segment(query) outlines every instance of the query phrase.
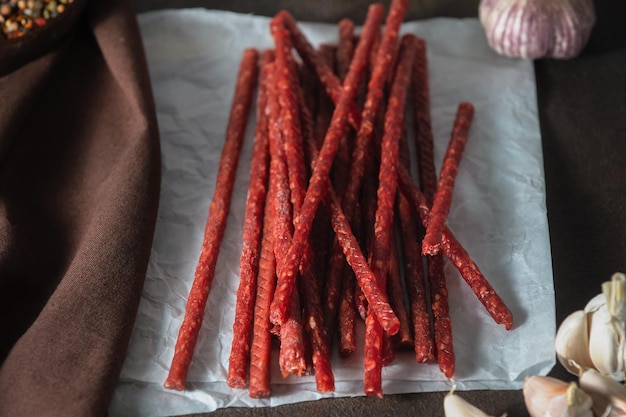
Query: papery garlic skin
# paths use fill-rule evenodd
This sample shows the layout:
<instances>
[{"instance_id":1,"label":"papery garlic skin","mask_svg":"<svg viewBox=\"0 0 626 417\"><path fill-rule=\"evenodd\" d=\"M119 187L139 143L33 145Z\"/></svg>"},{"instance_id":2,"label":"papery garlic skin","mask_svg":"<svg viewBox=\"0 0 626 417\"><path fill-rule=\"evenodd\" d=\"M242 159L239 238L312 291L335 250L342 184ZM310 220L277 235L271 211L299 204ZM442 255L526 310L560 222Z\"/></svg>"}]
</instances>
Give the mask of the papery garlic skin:
<instances>
[{"instance_id":1,"label":"papery garlic skin","mask_svg":"<svg viewBox=\"0 0 626 417\"><path fill-rule=\"evenodd\" d=\"M489 45L498 53L505 56L534 59L543 57L564 58L569 58L577 56L587 43L593 26L595 22L595 10L592 0L481 0L479 7L479 18L485 30Z\"/></svg>"},{"instance_id":2,"label":"papery garlic skin","mask_svg":"<svg viewBox=\"0 0 626 417\"><path fill-rule=\"evenodd\" d=\"M522 390L525 403L528 411L531 417L593 417L591 397L578 387L576 383L567 383L556 378L541 376L530 376L525 379Z\"/></svg>"},{"instance_id":3,"label":"papery garlic skin","mask_svg":"<svg viewBox=\"0 0 626 417\"><path fill-rule=\"evenodd\" d=\"M454 394L455 393L451 392L445 396L444 401L444 409L445 417L492 417L468 402L459 396Z\"/></svg>"}]
</instances>

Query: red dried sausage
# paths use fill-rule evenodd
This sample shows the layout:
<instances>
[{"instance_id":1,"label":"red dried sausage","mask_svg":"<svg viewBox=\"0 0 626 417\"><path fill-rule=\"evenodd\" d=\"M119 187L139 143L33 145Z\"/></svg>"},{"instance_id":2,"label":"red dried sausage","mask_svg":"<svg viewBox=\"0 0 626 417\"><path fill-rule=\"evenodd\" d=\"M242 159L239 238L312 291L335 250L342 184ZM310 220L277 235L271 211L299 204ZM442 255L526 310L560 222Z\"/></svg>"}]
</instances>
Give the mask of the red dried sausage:
<instances>
[{"instance_id":1,"label":"red dried sausage","mask_svg":"<svg viewBox=\"0 0 626 417\"><path fill-rule=\"evenodd\" d=\"M496 323L501 324L508 330L512 329L513 321L512 314L502 299L484 276L467 252L448 228L444 227L442 238L442 250L445 255L453 264ZM427 224L430 211L430 206L425 196L414 183L408 171L401 166L398 171L398 177L402 191L412 202L418 213L423 224Z\"/></svg>"},{"instance_id":2,"label":"red dried sausage","mask_svg":"<svg viewBox=\"0 0 626 417\"><path fill-rule=\"evenodd\" d=\"M277 15L291 34L294 46L305 63L314 69L322 85L336 104L340 101L341 94L343 89L340 81L334 74L332 70L313 47L300 30L294 18L287 11L281 11ZM361 124L360 114L352 99L346 106L346 116L354 126ZM367 24L367 19L371 16L373 20L381 22L384 15L384 10L382 5L378 4L369 5L368 14L363 29L363 33Z\"/></svg>"},{"instance_id":3,"label":"red dried sausage","mask_svg":"<svg viewBox=\"0 0 626 417\"><path fill-rule=\"evenodd\" d=\"M164 385L167 389L184 390L187 375L202 322L205 308L213 278L221 241L223 237L230 205L238 161L257 79L258 65L258 52L250 47L244 51L240 66L223 149L221 154L214 195L211 202L200 255L186 307L184 319L180 328L169 373Z\"/></svg>"},{"instance_id":4,"label":"red dried sausage","mask_svg":"<svg viewBox=\"0 0 626 417\"><path fill-rule=\"evenodd\" d=\"M329 337L326 332L318 279L315 269L314 253L312 249L314 236L310 236L310 243L303 256L301 267L301 287L303 294L305 316L304 323L310 341L313 364L317 388L319 392L334 392L334 378L330 361ZM314 144L314 139L312 115L306 105L303 92L300 88L297 92L300 108L300 115L302 122L303 142L309 144ZM309 161L313 157L309 155Z\"/></svg>"},{"instance_id":5,"label":"red dried sausage","mask_svg":"<svg viewBox=\"0 0 626 417\"><path fill-rule=\"evenodd\" d=\"M284 140L284 152L288 169L291 200L293 207L293 214L294 222L298 221L300 208L302 204L306 190L306 170L302 142L302 133L299 110L300 106L297 92L298 88L296 65L291 53L292 47L290 36L284 25L276 18L271 21L270 26L276 49L276 79L277 93L276 97L280 105L282 118L281 123Z\"/></svg>"},{"instance_id":6,"label":"red dried sausage","mask_svg":"<svg viewBox=\"0 0 626 417\"><path fill-rule=\"evenodd\" d=\"M313 171L296 227L291 247L286 257L289 263L283 271L279 271L278 282L272 306L271 318L274 323L280 324L286 319L286 300L290 299L294 286L297 270L309 236L317 208L329 185L329 176L340 139L346 129L348 111L352 107L357 87L364 71L366 63L364 57L368 53L371 42L367 41L360 42L350 67L342 93L336 107L316 164ZM367 39L366 33L373 33L375 28L381 23L378 14L369 12L363 31L363 40ZM375 6L369 10L378 10Z\"/></svg>"},{"instance_id":7,"label":"red dried sausage","mask_svg":"<svg viewBox=\"0 0 626 417\"><path fill-rule=\"evenodd\" d=\"M380 286L386 286L392 240L395 196L397 189L397 172L399 164L399 140L402 134L402 127L404 123L404 109L414 55L415 35L405 35L402 39L398 61L384 119L384 132L381 143L379 175L378 179L377 204L372 251L370 255L372 269ZM379 350L382 342L382 330L377 322L366 319L364 392L368 395L382 395L381 377L382 361L377 361L375 355L380 354ZM407 1L393 1L377 58L382 59L381 54L386 55L391 46L395 45L395 38L407 6ZM372 82L376 77L385 77L385 72L379 70L379 63L376 61L364 110L365 115L368 108L368 102L374 103L370 93L377 84ZM363 124L357 135L357 144L363 129ZM384 79L378 81L382 92ZM370 118L363 117L364 124ZM394 40L393 44L388 44L390 39Z\"/></svg>"},{"instance_id":8,"label":"red dried sausage","mask_svg":"<svg viewBox=\"0 0 626 417\"><path fill-rule=\"evenodd\" d=\"M368 151L383 96L385 84L392 64L391 59L396 48L399 30L408 6L408 0L396 0L392 3L385 25L385 29L375 59L369 82L360 124L357 131L352 157L350 173L350 180L343 201L344 212L348 218L352 218L365 170Z\"/></svg>"},{"instance_id":9,"label":"red dried sausage","mask_svg":"<svg viewBox=\"0 0 626 417\"><path fill-rule=\"evenodd\" d=\"M455 121L451 139L448 146L445 154L438 184L433 200L429 222L426 228L426 233L422 245L422 249L423 253L433 255L438 253L441 241L441 237L445 223L446 218L450 209L455 179L458 171L458 167L468 138L468 133L475 109L471 103L460 103Z\"/></svg>"},{"instance_id":10,"label":"red dried sausage","mask_svg":"<svg viewBox=\"0 0 626 417\"><path fill-rule=\"evenodd\" d=\"M390 304L396 313L400 322L400 328L397 337L400 346L410 346L414 343L411 334L410 321L406 305L400 268L399 255L399 250L394 236L390 246L390 255L389 260L387 290Z\"/></svg>"},{"instance_id":11,"label":"red dried sausage","mask_svg":"<svg viewBox=\"0 0 626 417\"><path fill-rule=\"evenodd\" d=\"M269 396L271 392L270 379L271 350L272 344L272 326L269 319L270 304L274 292L276 279L276 263L273 245L273 218L274 184L270 181L264 213L263 235L257 280L257 287L254 314L253 335L250 356L250 374L249 395L253 398L260 398Z\"/></svg>"},{"instance_id":12,"label":"red dried sausage","mask_svg":"<svg viewBox=\"0 0 626 417\"><path fill-rule=\"evenodd\" d=\"M325 199L331 214L331 225L339 242L348 263L351 267L355 274L357 281L369 303L373 308L376 313L376 317L386 331L391 335L396 334L399 328L399 322L395 314L389 304L385 291L379 287L373 274L361 250L359 243L352 232L350 225L342 211L340 205L339 200L328 178L326 178L328 190ZM311 158L316 164L319 157L316 149L310 149L308 149L312 156ZM313 144L309 144L311 148Z\"/></svg>"},{"instance_id":13,"label":"red dried sausage","mask_svg":"<svg viewBox=\"0 0 626 417\"><path fill-rule=\"evenodd\" d=\"M265 110L267 103L267 73L269 64L273 59L273 51L269 50L263 52L261 60L261 72L259 78L259 90L257 104L257 124L255 128L255 136L253 145L249 187L244 221L242 241L242 252L240 260L240 283L238 289L233 328L233 336L229 361L227 384L232 387L241 388L246 386L247 380L251 333L254 311L254 302L256 291L256 283L263 225L263 213L265 205L269 167L268 123Z\"/></svg>"},{"instance_id":14,"label":"red dried sausage","mask_svg":"<svg viewBox=\"0 0 626 417\"><path fill-rule=\"evenodd\" d=\"M411 315L411 321L413 325L413 342L417 363L429 363L435 361L435 355L433 339L431 332L430 316L426 300L426 291L425 287L420 243L418 239L417 220L412 216L415 212L404 195L399 195L399 213L402 235L405 282L409 299Z\"/></svg>"},{"instance_id":15,"label":"red dried sausage","mask_svg":"<svg viewBox=\"0 0 626 417\"><path fill-rule=\"evenodd\" d=\"M437 189L437 180L434 159L434 144L431 126L429 86L427 69L428 65L425 42L420 39L416 51L417 56L413 73L414 122L416 147L418 156L418 169L422 191L431 203ZM455 367L455 357L452 338L452 329L447 296L447 287L444 269L444 263L441 254L427 257L427 273L433 318L433 330L435 341L437 360L441 371L449 378L453 375Z\"/></svg>"},{"instance_id":16,"label":"red dried sausage","mask_svg":"<svg viewBox=\"0 0 626 417\"><path fill-rule=\"evenodd\" d=\"M431 204L437 187L437 176L434 163L434 144L431 125L430 104L430 90L428 72L428 63L426 51L426 44L423 39L418 39L413 76L413 95L415 139L416 148L418 159L417 165L421 189Z\"/></svg>"},{"instance_id":17,"label":"red dried sausage","mask_svg":"<svg viewBox=\"0 0 626 417\"><path fill-rule=\"evenodd\" d=\"M419 220L408 199L400 192L397 196L397 210L399 219L401 238L401 250L404 267L405 284L409 301L410 320L413 327L413 346L417 363L429 363L435 361L435 351L433 337L431 331L430 316L426 300L426 291L421 253L420 231L418 225ZM410 159L410 151L406 133L404 130L400 143L400 162L404 168L409 169L411 164ZM417 47L416 52L416 61L420 59Z\"/></svg>"},{"instance_id":18,"label":"red dried sausage","mask_svg":"<svg viewBox=\"0 0 626 417\"><path fill-rule=\"evenodd\" d=\"M286 255L292 242L293 224L293 214L290 199L291 192L285 148L285 140L282 130L284 115L278 99L281 79L278 75L278 71L274 71L270 78L268 88L269 92L268 107L270 124L269 135L269 140L271 160L270 167L270 178L275 188L274 203L273 235L277 275L284 271L287 260ZM282 372L285 376L291 373L302 375L306 372L306 362L304 352L303 329L302 331L299 303L298 290L294 289L286 303L287 313L284 321L280 323L280 340L279 365ZM278 68L278 61L274 64ZM276 58L278 60L278 50Z\"/></svg>"}]
</instances>

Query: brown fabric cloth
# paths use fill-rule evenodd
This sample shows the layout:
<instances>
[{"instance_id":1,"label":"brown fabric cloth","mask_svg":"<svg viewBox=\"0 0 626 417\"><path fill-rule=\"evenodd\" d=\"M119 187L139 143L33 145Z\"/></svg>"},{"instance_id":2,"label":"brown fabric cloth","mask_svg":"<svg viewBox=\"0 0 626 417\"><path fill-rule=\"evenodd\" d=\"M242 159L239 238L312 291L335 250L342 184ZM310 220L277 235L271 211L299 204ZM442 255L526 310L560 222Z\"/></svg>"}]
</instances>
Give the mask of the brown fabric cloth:
<instances>
[{"instance_id":1,"label":"brown fabric cloth","mask_svg":"<svg viewBox=\"0 0 626 417\"><path fill-rule=\"evenodd\" d=\"M137 309L149 257L158 204L160 180L160 156L158 132L147 68L134 11L127 1L73 1L77 16L53 21L44 30L56 41L51 43L45 32L21 40L19 47L7 41L0 42L1 71L0 88L0 252L0 416L105 416L120 371Z\"/></svg>"}]
</instances>

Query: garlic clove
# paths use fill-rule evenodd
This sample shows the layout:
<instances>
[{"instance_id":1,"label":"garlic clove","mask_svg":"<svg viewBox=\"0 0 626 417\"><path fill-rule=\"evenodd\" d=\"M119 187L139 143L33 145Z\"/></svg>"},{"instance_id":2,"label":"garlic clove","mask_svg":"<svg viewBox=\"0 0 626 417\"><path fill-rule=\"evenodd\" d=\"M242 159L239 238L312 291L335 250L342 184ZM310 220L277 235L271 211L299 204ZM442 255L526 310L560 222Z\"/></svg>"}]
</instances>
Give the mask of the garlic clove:
<instances>
[{"instance_id":1,"label":"garlic clove","mask_svg":"<svg viewBox=\"0 0 626 417\"><path fill-rule=\"evenodd\" d=\"M525 378L522 391L525 403L531 417L541 417L546 413L551 399L555 397L564 395L567 389L567 383L557 379L549 377L533 376Z\"/></svg>"},{"instance_id":2,"label":"garlic clove","mask_svg":"<svg viewBox=\"0 0 626 417\"><path fill-rule=\"evenodd\" d=\"M626 386L619 382L605 375L600 374L599 372L593 369L589 369L582 373L579 378L579 384L582 389L589 394L597 392L607 396L618 396L626 398Z\"/></svg>"},{"instance_id":3,"label":"garlic clove","mask_svg":"<svg viewBox=\"0 0 626 417\"><path fill-rule=\"evenodd\" d=\"M454 393L453 390L444 397L444 411L445 417L492 417Z\"/></svg>"},{"instance_id":4,"label":"garlic clove","mask_svg":"<svg viewBox=\"0 0 626 417\"><path fill-rule=\"evenodd\" d=\"M589 300L584 309L585 313L591 313L596 311L606 304L607 302L606 297L604 293L601 293Z\"/></svg>"},{"instance_id":5,"label":"garlic clove","mask_svg":"<svg viewBox=\"0 0 626 417\"><path fill-rule=\"evenodd\" d=\"M624 380L624 340L625 326L624 322L615 318L609 311L608 305L604 305L599 308L588 315L589 337L589 355L596 370L617 380Z\"/></svg>"},{"instance_id":6,"label":"garlic clove","mask_svg":"<svg viewBox=\"0 0 626 417\"><path fill-rule=\"evenodd\" d=\"M619 397L611 397L609 407L601 414L597 414L603 417L622 417L626 416L626 399Z\"/></svg>"},{"instance_id":7,"label":"garlic clove","mask_svg":"<svg viewBox=\"0 0 626 417\"><path fill-rule=\"evenodd\" d=\"M593 403L591 397L578 387L575 382L571 382L568 386L565 395L557 396L550 400L547 411L544 417L593 417L593 413L592 409Z\"/></svg>"},{"instance_id":8,"label":"garlic clove","mask_svg":"<svg viewBox=\"0 0 626 417\"><path fill-rule=\"evenodd\" d=\"M559 362L571 373L578 376L582 370L594 367L593 363L589 355L588 336L588 329L586 313L581 310L571 313L561 324L557 332L555 340L555 349Z\"/></svg>"},{"instance_id":9,"label":"garlic clove","mask_svg":"<svg viewBox=\"0 0 626 417\"><path fill-rule=\"evenodd\" d=\"M552 377L536 376L530 376L525 379L522 392L527 409L531 417L594 417L591 410L592 402L591 398L574 383L568 383Z\"/></svg>"},{"instance_id":10,"label":"garlic clove","mask_svg":"<svg viewBox=\"0 0 626 417\"><path fill-rule=\"evenodd\" d=\"M595 10L592 0L481 0L479 7L479 18L484 28L489 45L499 54L511 57L517 57L534 59L543 57L570 58L578 55L587 43L592 28L595 23Z\"/></svg>"},{"instance_id":11,"label":"garlic clove","mask_svg":"<svg viewBox=\"0 0 626 417\"><path fill-rule=\"evenodd\" d=\"M579 379L579 386L593 399L593 410L596 416L611 417L626 416L626 386L605 375L601 374L595 370L589 369L582 373Z\"/></svg>"}]
</instances>

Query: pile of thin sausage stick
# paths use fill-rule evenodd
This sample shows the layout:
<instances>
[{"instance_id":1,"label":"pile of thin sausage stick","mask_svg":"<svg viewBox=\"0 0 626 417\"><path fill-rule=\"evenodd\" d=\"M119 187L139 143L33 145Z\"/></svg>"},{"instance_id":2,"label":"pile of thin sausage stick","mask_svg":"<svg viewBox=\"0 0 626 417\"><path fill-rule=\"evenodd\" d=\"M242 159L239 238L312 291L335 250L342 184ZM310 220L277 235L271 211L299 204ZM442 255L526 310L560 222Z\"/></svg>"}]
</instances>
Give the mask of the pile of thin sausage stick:
<instances>
[{"instance_id":1,"label":"pile of thin sausage stick","mask_svg":"<svg viewBox=\"0 0 626 417\"><path fill-rule=\"evenodd\" d=\"M251 398L270 396L271 350L279 349L278 365L282 375L314 375L319 392L332 392L335 385L330 354L336 346L342 358L356 352L356 328L364 321L364 393L382 397L382 367L393 361L396 351L413 349L417 363L438 363L445 377L453 377L455 363L443 259L447 258L457 269L496 323L512 328L512 314L446 225L456 176L474 114L472 103L460 102L438 180L433 155L426 42L412 34L399 36L408 0L393 0L388 13L381 4L372 4L358 36L353 22L344 18L338 25L338 44L312 47L289 12L281 11L269 23L275 49L261 51L245 49L241 63L200 256L165 388L183 390L203 317L230 206L235 175L254 95L258 91L255 130L240 263L240 273L227 382L233 388L248 388ZM412 180L408 136L414 137L419 185ZM407 125L415 130L409 135Z\"/></svg>"}]
</instances>

